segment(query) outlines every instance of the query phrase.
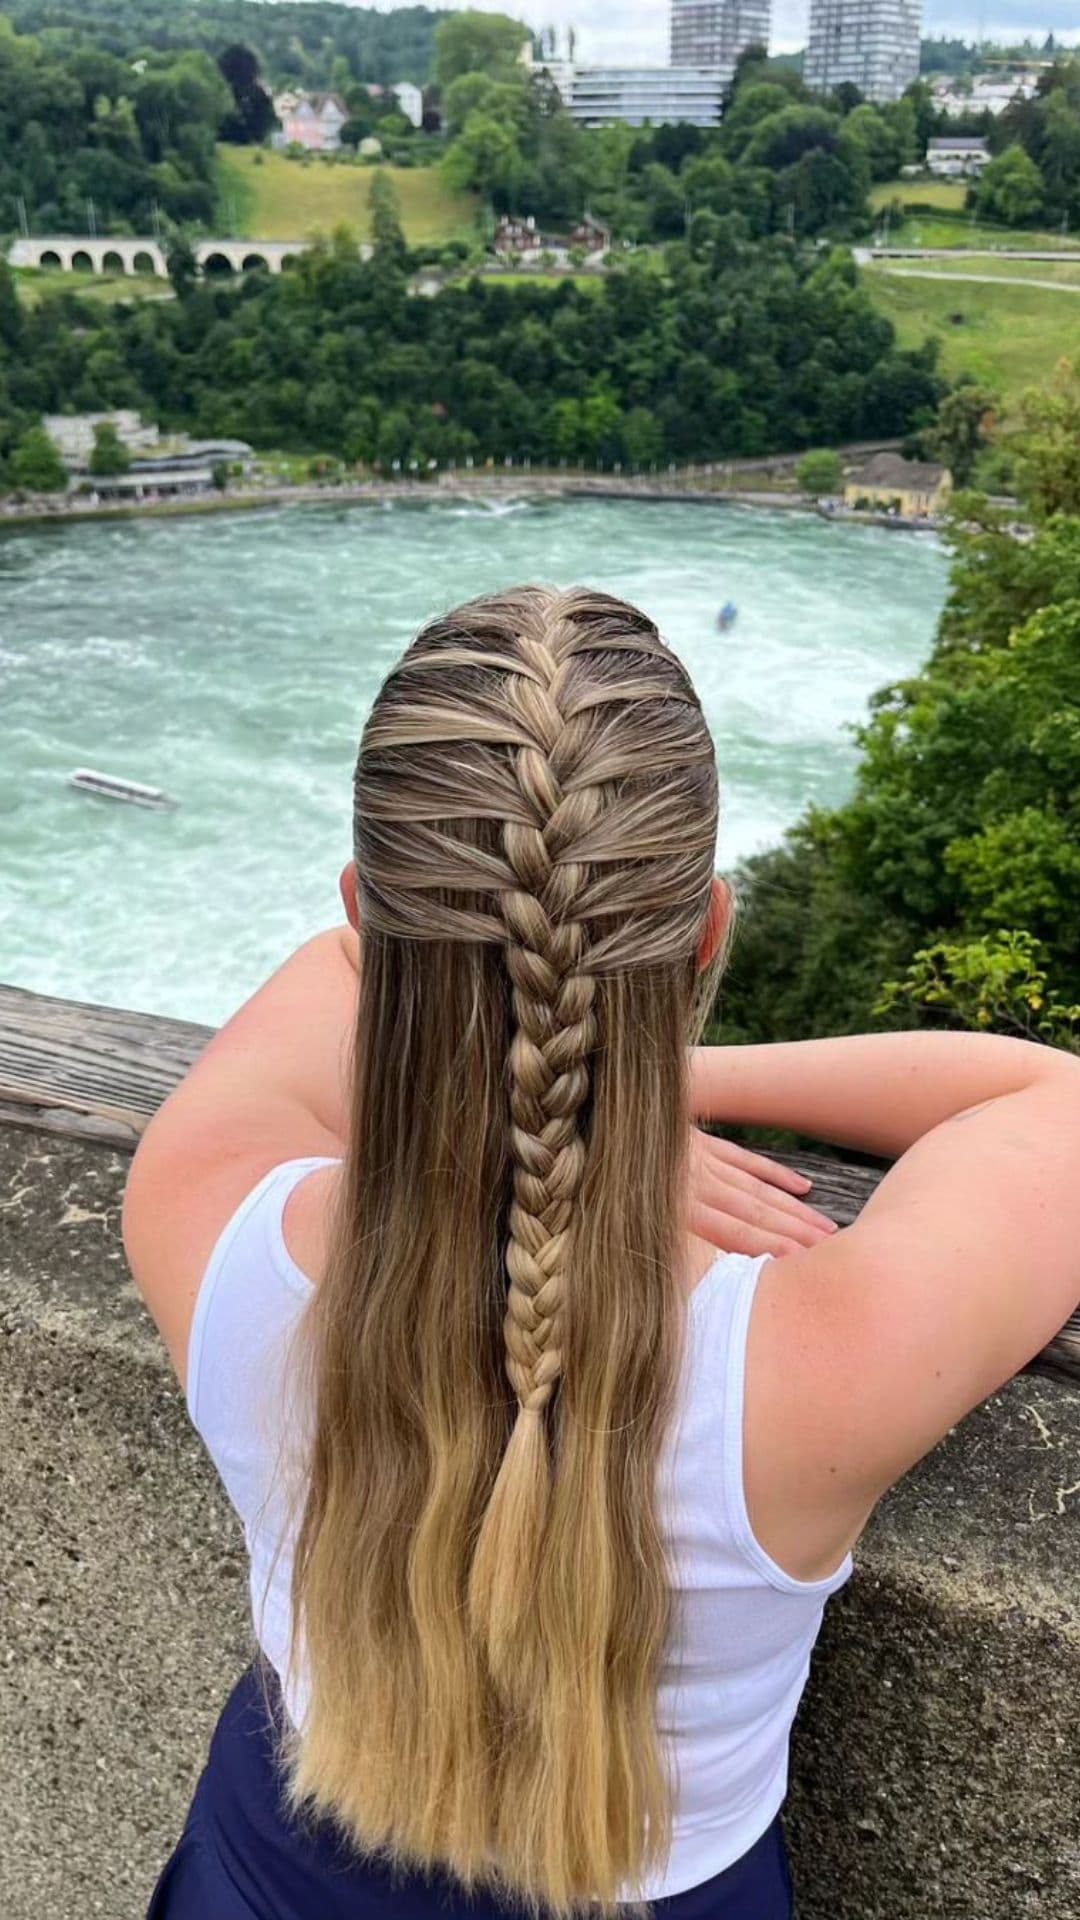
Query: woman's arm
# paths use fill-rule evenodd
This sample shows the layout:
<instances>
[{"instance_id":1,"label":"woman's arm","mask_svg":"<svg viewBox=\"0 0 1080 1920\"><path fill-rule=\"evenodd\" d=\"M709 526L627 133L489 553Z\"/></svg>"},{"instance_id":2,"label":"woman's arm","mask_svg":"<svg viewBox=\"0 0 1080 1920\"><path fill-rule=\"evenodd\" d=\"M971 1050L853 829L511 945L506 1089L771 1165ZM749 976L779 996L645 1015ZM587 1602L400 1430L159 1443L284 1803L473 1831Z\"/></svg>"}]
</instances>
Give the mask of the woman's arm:
<instances>
[{"instance_id":1,"label":"woman's arm","mask_svg":"<svg viewBox=\"0 0 1080 1920\"><path fill-rule=\"evenodd\" d=\"M356 933L337 927L308 941L225 1023L148 1124L135 1154L125 1192L122 1219L123 1239L132 1274L158 1324L182 1379L191 1317L203 1272L218 1236L242 1200L271 1168L289 1159L342 1156L348 1125L351 1040L355 1025L358 982Z\"/></svg>"},{"instance_id":2,"label":"woman's arm","mask_svg":"<svg viewBox=\"0 0 1080 1920\"><path fill-rule=\"evenodd\" d=\"M899 1158L851 1229L764 1270L753 1317L747 1409L748 1489L763 1544L790 1542L790 1513L798 1512L814 1557L789 1569L805 1576L826 1572L858 1534L877 1498L965 1415L1030 1361L1064 1324L1080 1296L1080 1060L1054 1049L992 1036L915 1033L704 1053L694 1064L696 1095L711 1114L741 1123L784 1126Z\"/></svg>"},{"instance_id":3,"label":"woman's arm","mask_svg":"<svg viewBox=\"0 0 1080 1920\"><path fill-rule=\"evenodd\" d=\"M994 1035L903 1032L760 1046L697 1049L691 1060L691 1098L694 1117L734 1125L782 1128L889 1158L897 1158L932 1128L983 1102L1012 1094L1068 1067L1071 1057L1040 1045Z\"/></svg>"}]
</instances>

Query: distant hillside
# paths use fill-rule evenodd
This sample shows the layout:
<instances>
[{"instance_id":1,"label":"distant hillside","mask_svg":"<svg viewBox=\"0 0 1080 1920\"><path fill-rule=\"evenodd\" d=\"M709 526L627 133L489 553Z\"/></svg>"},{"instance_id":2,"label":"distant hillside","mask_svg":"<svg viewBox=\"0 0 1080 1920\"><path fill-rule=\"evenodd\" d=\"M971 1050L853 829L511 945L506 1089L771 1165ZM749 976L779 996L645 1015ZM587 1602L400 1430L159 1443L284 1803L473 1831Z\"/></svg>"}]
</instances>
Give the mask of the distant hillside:
<instances>
[{"instance_id":1,"label":"distant hillside","mask_svg":"<svg viewBox=\"0 0 1080 1920\"><path fill-rule=\"evenodd\" d=\"M319 232L328 235L342 222L351 226L361 240L370 237L369 194L378 173L389 174L397 189L404 232L413 247L477 237L478 195L452 192L444 183L439 168L375 168L315 160L304 162L281 153L251 148L221 146L218 150L219 214L222 226L238 236L265 239L297 240Z\"/></svg>"},{"instance_id":2,"label":"distant hillside","mask_svg":"<svg viewBox=\"0 0 1080 1920\"><path fill-rule=\"evenodd\" d=\"M433 63L435 30L444 13L421 6L401 8L390 13L318 0L206 0L68 0L3 0L0 10L22 31L62 30L72 41L95 44L122 58L153 48L180 51L199 48L215 56L228 44L239 41L256 51L265 76L273 86L286 82L325 88L342 82L342 72L335 64L343 60L352 79L387 84L401 80L428 81Z\"/></svg>"}]
</instances>

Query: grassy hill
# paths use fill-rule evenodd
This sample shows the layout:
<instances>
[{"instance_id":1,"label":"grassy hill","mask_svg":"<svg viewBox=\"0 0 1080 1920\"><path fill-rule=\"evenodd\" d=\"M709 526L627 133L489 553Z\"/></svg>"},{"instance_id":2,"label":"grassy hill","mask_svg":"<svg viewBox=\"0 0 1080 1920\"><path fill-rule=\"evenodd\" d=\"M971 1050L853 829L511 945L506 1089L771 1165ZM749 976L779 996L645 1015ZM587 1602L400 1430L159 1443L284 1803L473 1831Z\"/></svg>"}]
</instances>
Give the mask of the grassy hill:
<instances>
[{"instance_id":1,"label":"grassy hill","mask_svg":"<svg viewBox=\"0 0 1080 1920\"><path fill-rule=\"evenodd\" d=\"M302 161L271 150L219 146L219 217L224 234L266 240L300 240L318 232L329 234L338 224L348 223L362 241L370 235L369 192L376 170L372 167L318 158ZM409 169L387 168L399 192L406 238L415 246L476 237L479 200L474 194L453 194L443 184L438 168Z\"/></svg>"},{"instance_id":2,"label":"grassy hill","mask_svg":"<svg viewBox=\"0 0 1080 1920\"><path fill-rule=\"evenodd\" d=\"M1069 357L1080 363L1080 298L1068 282L1056 289L1026 285L1003 275L998 285L934 277L904 277L872 268L864 270L863 281L879 309L893 321L902 347L917 346L931 334L940 340L942 370L952 379L965 372L999 392L1008 411L1025 387L1044 383L1059 359ZM1047 277L1047 263L1027 263L1031 276ZM1022 264L982 262L972 264L973 273L987 266L1018 267Z\"/></svg>"}]
</instances>

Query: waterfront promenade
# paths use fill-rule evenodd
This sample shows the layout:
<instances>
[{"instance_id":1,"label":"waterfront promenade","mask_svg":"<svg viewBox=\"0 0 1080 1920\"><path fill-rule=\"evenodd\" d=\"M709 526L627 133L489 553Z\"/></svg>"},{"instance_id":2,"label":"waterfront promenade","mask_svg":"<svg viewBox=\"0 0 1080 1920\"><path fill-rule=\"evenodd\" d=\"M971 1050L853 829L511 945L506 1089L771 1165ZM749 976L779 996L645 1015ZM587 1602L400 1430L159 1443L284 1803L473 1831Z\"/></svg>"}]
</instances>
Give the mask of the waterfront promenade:
<instances>
[{"instance_id":1,"label":"waterfront promenade","mask_svg":"<svg viewBox=\"0 0 1080 1920\"><path fill-rule=\"evenodd\" d=\"M302 505L390 504L455 499L481 502L514 499L604 498L699 502L817 513L824 517L906 529L931 530L942 523L929 517L911 519L894 513L855 510L833 502L820 502L799 490L794 477L800 453L748 461L702 464L629 473L618 469L542 469L526 464L446 468L423 478L409 475L330 478L294 483L280 482L264 471L219 492L200 491L163 498L105 500L87 492L0 499L0 525L33 522L63 522L148 516L168 517ZM844 458L855 459L896 448L900 442L878 440L839 450Z\"/></svg>"}]
</instances>

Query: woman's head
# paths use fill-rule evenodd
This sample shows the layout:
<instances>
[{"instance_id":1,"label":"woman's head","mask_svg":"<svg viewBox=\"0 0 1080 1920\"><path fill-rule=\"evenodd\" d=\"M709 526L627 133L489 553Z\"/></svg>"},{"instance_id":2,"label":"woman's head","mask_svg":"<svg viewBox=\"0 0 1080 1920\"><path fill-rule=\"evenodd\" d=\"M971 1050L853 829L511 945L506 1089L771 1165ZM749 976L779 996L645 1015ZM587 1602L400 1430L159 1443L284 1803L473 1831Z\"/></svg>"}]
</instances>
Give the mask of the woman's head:
<instances>
[{"instance_id":1,"label":"woman's head","mask_svg":"<svg viewBox=\"0 0 1080 1920\"><path fill-rule=\"evenodd\" d=\"M604 594L527 589L474 602L424 629L384 684L364 734L356 775L355 845L362 923L373 934L511 948L542 930L527 902L542 900L549 928L572 940L589 976L688 961L696 954L709 904L717 821L717 788L712 743L689 677L644 615Z\"/></svg>"},{"instance_id":2,"label":"woman's head","mask_svg":"<svg viewBox=\"0 0 1080 1920\"><path fill-rule=\"evenodd\" d=\"M653 1484L681 1354L682 1304L676 1280L686 1140L685 1069L702 961L717 933L712 890L718 795L712 744L689 678L643 614L600 593L526 590L474 602L425 629L387 680L365 730L356 775L355 850L362 965L350 1148L333 1256L311 1320L319 1406L312 1474L294 1593L312 1679L312 1717L297 1759L296 1793L336 1812L358 1837L413 1862L447 1861L465 1880L493 1881L562 1911L593 1896L609 1903L663 1853L671 1798L655 1723L657 1671L668 1627L668 1581Z\"/></svg>"}]
</instances>

